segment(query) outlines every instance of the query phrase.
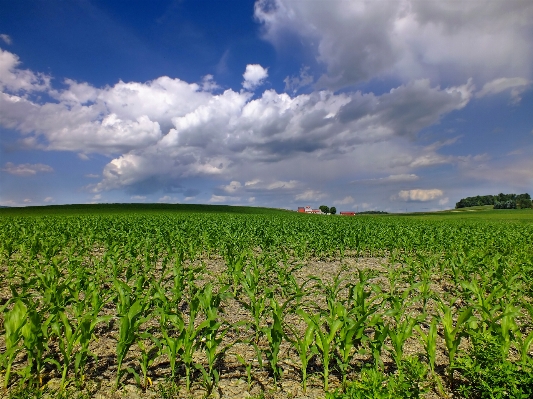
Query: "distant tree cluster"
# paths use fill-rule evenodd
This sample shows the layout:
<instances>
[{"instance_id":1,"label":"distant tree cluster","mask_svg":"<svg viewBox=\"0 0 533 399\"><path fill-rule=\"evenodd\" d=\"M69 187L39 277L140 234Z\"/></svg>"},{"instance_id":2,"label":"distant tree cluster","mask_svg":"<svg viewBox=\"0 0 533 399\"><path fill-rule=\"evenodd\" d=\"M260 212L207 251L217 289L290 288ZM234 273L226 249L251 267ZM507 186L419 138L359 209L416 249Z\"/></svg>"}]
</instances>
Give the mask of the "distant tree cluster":
<instances>
[{"instance_id":1,"label":"distant tree cluster","mask_svg":"<svg viewBox=\"0 0 533 399\"><path fill-rule=\"evenodd\" d=\"M388 212L382 211L378 211L370 210L372 211L367 211L359 212L360 216L362 214L388 214Z\"/></svg>"},{"instance_id":2,"label":"distant tree cluster","mask_svg":"<svg viewBox=\"0 0 533 399\"><path fill-rule=\"evenodd\" d=\"M336 207L331 207L331 208L325 205L322 205L318 207L323 213L335 215L337 210L336 211Z\"/></svg>"},{"instance_id":3,"label":"distant tree cluster","mask_svg":"<svg viewBox=\"0 0 533 399\"><path fill-rule=\"evenodd\" d=\"M505 194L501 193L497 195L492 195L469 197L464 198L456 203L456 209L468 207L488 205L493 205L495 209L503 209L532 208L533 206L530 195L528 193L522 194Z\"/></svg>"}]
</instances>

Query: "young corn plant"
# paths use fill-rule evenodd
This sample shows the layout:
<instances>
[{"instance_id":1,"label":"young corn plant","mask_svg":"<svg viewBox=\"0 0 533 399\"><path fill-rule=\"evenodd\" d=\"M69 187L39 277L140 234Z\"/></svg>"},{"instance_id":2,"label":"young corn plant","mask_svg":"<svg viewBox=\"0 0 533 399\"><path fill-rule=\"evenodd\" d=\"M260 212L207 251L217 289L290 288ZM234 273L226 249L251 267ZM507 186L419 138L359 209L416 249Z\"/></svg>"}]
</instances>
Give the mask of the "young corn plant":
<instances>
[{"instance_id":1,"label":"young corn plant","mask_svg":"<svg viewBox=\"0 0 533 399\"><path fill-rule=\"evenodd\" d=\"M150 386L154 384L148 374L149 369L157 359L161 353L161 345L160 340L156 338L153 334L146 332L139 334L136 343L140 351L141 357L140 355L139 363L142 375L140 375L132 368L127 369L134 377L138 385L145 391Z\"/></svg>"},{"instance_id":2,"label":"young corn plant","mask_svg":"<svg viewBox=\"0 0 533 399\"><path fill-rule=\"evenodd\" d=\"M339 327L335 341L339 367L341 372L343 389L345 389L347 385L346 379L349 369L350 364L357 350L359 349L364 337L364 333L366 326L366 321L368 314L361 314L356 317L351 316L347 308L340 304L337 304L336 309L336 315L341 324Z\"/></svg>"},{"instance_id":3,"label":"young corn plant","mask_svg":"<svg viewBox=\"0 0 533 399\"><path fill-rule=\"evenodd\" d=\"M199 348L203 349L207 359L207 368L200 364L194 365L202 374L202 381L208 396L219 383L220 376L216 367L219 360L227 351L232 344L222 347L222 342L229 329L225 322L219 321L219 310L222 300L226 297L225 292L229 287L223 287L218 293L214 294L212 284L207 284L200 293L200 305L205 316L206 320L200 324L201 338L198 344Z\"/></svg>"},{"instance_id":4,"label":"young corn plant","mask_svg":"<svg viewBox=\"0 0 533 399\"><path fill-rule=\"evenodd\" d=\"M276 384L281 376L283 370L279 365L279 352L284 335L283 326L284 314L283 314L285 306L288 302L281 306L276 299L271 298L270 303L270 315L272 318L272 322L262 329L265 336L266 336L269 346L266 352L267 359L269 362L275 384Z\"/></svg>"},{"instance_id":5,"label":"young corn plant","mask_svg":"<svg viewBox=\"0 0 533 399\"><path fill-rule=\"evenodd\" d=\"M144 317L149 305L146 298L141 297L132 302L132 290L125 284L115 279L116 286L119 293L119 302L116 307L119 313L119 333L116 351L117 355L117 368L116 387L118 387L123 372L122 368L122 364L131 346L137 341L140 327L148 318Z\"/></svg>"},{"instance_id":6,"label":"young corn plant","mask_svg":"<svg viewBox=\"0 0 533 399\"><path fill-rule=\"evenodd\" d=\"M453 316L451 306L446 305L444 302L440 302L439 304L441 324L442 323L445 342L448 354L448 360L449 364L448 369L448 378L451 386L453 387L453 371L455 358L462 338L468 335L468 329L470 320L472 316L473 308L471 307L467 307L460 311L454 327Z\"/></svg>"},{"instance_id":7,"label":"young corn plant","mask_svg":"<svg viewBox=\"0 0 533 399\"><path fill-rule=\"evenodd\" d=\"M31 308L28 311L28 318L26 323L22 328L21 332L23 337L23 342L27 357L27 364L21 372L24 380L29 381L31 386L35 376L40 387L42 384L42 373L44 368L44 364L50 360L44 356L45 352L49 349L47 344L49 333L49 324L54 316L49 316L45 321L43 313Z\"/></svg>"},{"instance_id":8,"label":"young corn plant","mask_svg":"<svg viewBox=\"0 0 533 399\"><path fill-rule=\"evenodd\" d=\"M254 344L257 345L262 333L262 320L266 317L268 304L273 295L272 289L263 286L261 282L261 271L258 263L253 260L248 268L246 268L242 282L242 291L244 295L237 297L238 303L252 315L252 328L254 332Z\"/></svg>"},{"instance_id":9,"label":"young corn plant","mask_svg":"<svg viewBox=\"0 0 533 399\"><path fill-rule=\"evenodd\" d=\"M329 380L329 370L331 359L333 354L336 335L343 322L335 317L331 317L326 314L317 314L301 311L300 314L308 326L312 326L315 332L315 344L323 365L323 382L324 390L328 392Z\"/></svg>"},{"instance_id":10,"label":"young corn plant","mask_svg":"<svg viewBox=\"0 0 533 399\"><path fill-rule=\"evenodd\" d=\"M419 335L419 339L423 346L425 351L428 362L429 367L431 376L437 387L438 392L442 396L446 396L444 389L442 385L441 380L435 370L437 347L437 328L438 318L434 317L432 320L427 333L426 333L421 329L420 325L414 326Z\"/></svg>"},{"instance_id":11,"label":"young corn plant","mask_svg":"<svg viewBox=\"0 0 533 399\"><path fill-rule=\"evenodd\" d=\"M314 324L308 324L306 327L305 332L302 336L291 324L285 324L287 328L291 331L291 335L286 335L287 339L292 345L299 357L301 366L302 380L302 386L304 394L307 392L307 372L309 361L318 353L315 343L314 345L315 337L315 328ZM303 310L299 308L295 310L300 317L305 318L302 314Z\"/></svg>"},{"instance_id":12,"label":"young corn plant","mask_svg":"<svg viewBox=\"0 0 533 399\"><path fill-rule=\"evenodd\" d=\"M12 365L17 355L22 348L19 344L22 337L22 331L27 319L27 307L22 301L18 300L15 303L12 309L6 313L4 315L5 343L6 349L0 358L2 366L5 370L4 383L4 389L7 389L10 379Z\"/></svg>"}]
</instances>

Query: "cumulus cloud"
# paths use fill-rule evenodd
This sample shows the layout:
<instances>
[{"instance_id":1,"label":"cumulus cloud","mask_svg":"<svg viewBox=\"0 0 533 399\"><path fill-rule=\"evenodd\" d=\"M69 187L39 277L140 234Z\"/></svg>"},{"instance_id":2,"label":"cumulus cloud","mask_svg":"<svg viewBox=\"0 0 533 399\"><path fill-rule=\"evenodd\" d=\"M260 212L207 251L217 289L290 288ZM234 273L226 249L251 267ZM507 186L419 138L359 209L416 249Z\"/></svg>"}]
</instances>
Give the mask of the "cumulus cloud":
<instances>
[{"instance_id":1,"label":"cumulus cloud","mask_svg":"<svg viewBox=\"0 0 533 399\"><path fill-rule=\"evenodd\" d=\"M268 68L264 68L258 64L250 64L246 66L246 69L243 75L244 80L242 84L243 88L247 90L252 90L259 86L263 84L265 79L268 77Z\"/></svg>"},{"instance_id":2,"label":"cumulus cloud","mask_svg":"<svg viewBox=\"0 0 533 399\"><path fill-rule=\"evenodd\" d=\"M42 91L50 88L50 76L40 73L35 73L29 70L23 70L19 68L21 63L18 56L5 50L0 49L0 90L7 90L13 92L17 92L23 90L28 92L37 91Z\"/></svg>"},{"instance_id":3,"label":"cumulus cloud","mask_svg":"<svg viewBox=\"0 0 533 399\"><path fill-rule=\"evenodd\" d=\"M392 142L406 136L414 138L420 130L436 123L446 114L461 109L470 101L474 87L471 82L443 88L425 79L410 81L382 94L366 93L360 91L336 93L326 90L296 95L266 90L257 97L245 90L237 92L230 89L220 92L207 91L212 88L167 77L162 77L146 82L122 82L101 88L67 79L63 90L49 89L48 93L55 101L36 101L20 92L0 92L0 125L20 131L27 146L41 149L71 151L81 154L100 153L113 158L103 169L101 181L89 187L94 193L151 183L151 187L163 188L183 179L202 176L220 180L237 181L242 187L227 188L237 191L254 187L258 190L296 190L290 195L300 195L307 187L298 183L301 178L285 177L286 168L264 179L264 173L246 175L250 165L272 165L289 162L301 162L300 168L314 159L337 160L350 153L363 168L373 164L376 156L382 157L385 168L399 168L399 173L410 173L409 169L453 162L452 158L439 155L434 148L402 147L403 151L392 151L399 146ZM258 83L267 76L266 69L258 66L246 77L245 82ZM382 148L374 147L379 143L388 143L386 158ZM12 69L15 76L20 72L16 64ZM209 75L203 82L214 82ZM222 190L215 195L225 195Z\"/></svg>"},{"instance_id":4,"label":"cumulus cloud","mask_svg":"<svg viewBox=\"0 0 533 399\"><path fill-rule=\"evenodd\" d=\"M398 193L397 197L404 201L418 201L423 202L435 200L443 195L443 191L438 189L413 189L411 190L402 190Z\"/></svg>"},{"instance_id":5,"label":"cumulus cloud","mask_svg":"<svg viewBox=\"0 0 533 399\"><path fill-rule=\"evenodd\" d=\"M20 176L32 176L38 173L49 173L55 171L51 166L39 163L37 164L31 164L27 163L23 164L19 164L17 165L11 162L5 164L4 168L0 169L1 171L6 172L13 175Z\"/></svg>"},{"instance_id":6,"label":"cumulus cloud","mask_svg":"<svg viewBox=\"0 0 533 399\"><path fill-rule=\"evenodd\" d=\"M502 71L517 76L529 76L531 72L530 61L532 57L530 22L533 18L533 3L527 0L514 1L512 8L503 0L489 0L461 3L450 1L425 1L407 0L391 2L312 2L289 0L259 0L255 2L254 15L263 26L265 39L280 47L284 45L288 35L293 35L317 56L317 60L328 69L318 82L322 86L336 89L377 77L392 76L407 80L429 77L465 80L474 73L476 78L484 82L501 76Z\"/></svg>"},{"instance_id":7,"label":"cumulus cloud","mask_svg":"<svg viewBox=\"0 0 533 399\"><path fill-rule=\"evenodd\" d=\"M0 34L0 38L5 44L10 45L12 44L12 40L10 36L6 34Z\"/></svg>"}]
</instances>

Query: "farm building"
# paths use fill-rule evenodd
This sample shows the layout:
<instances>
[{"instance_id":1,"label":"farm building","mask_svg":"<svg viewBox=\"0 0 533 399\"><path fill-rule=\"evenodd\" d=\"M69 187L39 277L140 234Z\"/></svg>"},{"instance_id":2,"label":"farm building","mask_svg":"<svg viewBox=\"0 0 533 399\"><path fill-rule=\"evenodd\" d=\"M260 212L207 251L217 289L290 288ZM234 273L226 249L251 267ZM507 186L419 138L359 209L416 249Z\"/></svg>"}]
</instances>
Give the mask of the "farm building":
<instances>
[{"instance_id":1,"label":"farm building","mask_svg":"<svg viewBox=\"0 0 533 399\"><path fill-rule=\"evenodd\" d=\"M309 206L304 206L306 207L298 207L298 212L302 213L317 214L323 214L321 210L319 209L313 209Z\"/></svg>"},{"instance_id":2,"label":"farm building","mask_svg":"<svg viewBox=\"0 0 533 399\"><path fill-rule=\"evenodd\" d=\"M340 215L347 216L354 216L357 214L354 212L340 212Z\"/></svg>"}]
</instances>

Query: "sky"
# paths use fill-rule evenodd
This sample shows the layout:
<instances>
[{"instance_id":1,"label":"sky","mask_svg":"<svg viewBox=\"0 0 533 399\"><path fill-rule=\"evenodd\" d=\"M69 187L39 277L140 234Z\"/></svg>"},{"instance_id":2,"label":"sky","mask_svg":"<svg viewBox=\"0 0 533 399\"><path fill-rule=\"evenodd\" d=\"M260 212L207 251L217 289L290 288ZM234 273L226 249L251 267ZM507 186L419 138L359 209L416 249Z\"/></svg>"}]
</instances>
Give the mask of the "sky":
<instances>
[{"instance_id":1,"label":"sky","mask_svg":"<svg viewBox=\"0 0 533 399\"><path fill-rule=\"evenodd\" d=\"M453 208L461 198L478 195L533 192L533 3L529 0L376 0L372 1L328 0L258 0L58 1L2 1L0 17L0 206L18 206L81 203L134 202L195 203L264 206L297 210L297 206L335 206L338 211L381 210L391 212L427 211Z\"/></svg>"}]
</instances>

